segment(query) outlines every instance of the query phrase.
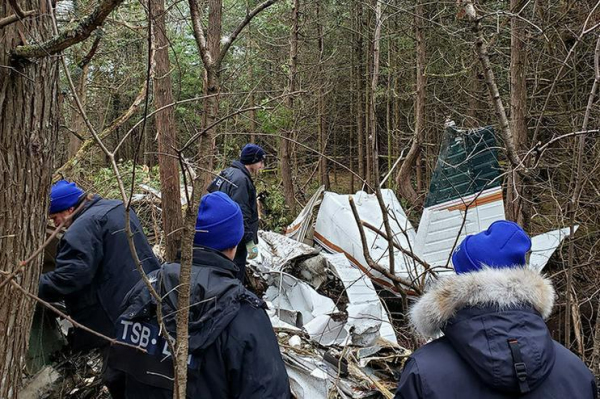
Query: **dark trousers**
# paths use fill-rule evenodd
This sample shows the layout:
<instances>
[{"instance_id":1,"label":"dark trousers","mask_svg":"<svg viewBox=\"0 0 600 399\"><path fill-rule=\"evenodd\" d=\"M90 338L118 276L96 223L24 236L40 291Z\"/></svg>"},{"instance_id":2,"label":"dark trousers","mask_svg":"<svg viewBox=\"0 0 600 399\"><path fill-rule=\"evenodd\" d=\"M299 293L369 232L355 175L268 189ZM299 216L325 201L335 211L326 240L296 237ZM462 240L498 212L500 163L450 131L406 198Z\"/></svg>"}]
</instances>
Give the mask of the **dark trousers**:
<instances>
[{"instance_id":1,"label":"dark trousers","mask_svg":"<svg viewBox=\"0 0 600 399\"><path fill-rule=\"evenodd\" d=\"M238 273L236 276L243 284L245 280L246 261L247 255L247 249L245 243L241 242L237 247L236 253L233 261L239 269Z\"/></svg>"},{"instance_id":2,"label":"dark trousers","mask_svg":"<svg viewBox=\"0 0 600 399\"><path fill-rule=\"evenodd\" d=\"M110 346L105 346L101 351L103 365L101 375L103 383L108 389L112 399L125 399L125 382L126 384L125 374L121 371L114 368L109 365L109 356Z\"/></svg>"}]
</instances>

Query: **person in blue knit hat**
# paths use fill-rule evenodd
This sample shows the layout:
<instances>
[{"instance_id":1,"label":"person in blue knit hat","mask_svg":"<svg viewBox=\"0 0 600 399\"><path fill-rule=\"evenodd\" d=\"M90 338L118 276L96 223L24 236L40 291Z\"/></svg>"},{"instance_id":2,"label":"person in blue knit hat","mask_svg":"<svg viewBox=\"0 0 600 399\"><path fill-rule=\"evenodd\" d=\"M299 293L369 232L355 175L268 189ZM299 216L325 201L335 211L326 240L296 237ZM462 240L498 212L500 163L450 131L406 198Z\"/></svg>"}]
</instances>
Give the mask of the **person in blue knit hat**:
<instances>
[{"instance_id":1,"label":"person in blue knit hat","mask_svg":"<svg viewBox=\"0 0 600 399\"><path fill-rule=\"evenodd\" d=\"M215 178L208 188L208 192L222 191L239 204L242 211L244 222L244 235L241 243L238 247L234 261L238 268L237 277L243 282L245 278L246 259L255 259L258 255L258 231L259 217L257 205L257 197L252 175L256 175L265 165L265 151L258 145L251 143L244 145L239 160L234 161L231 166L222 171L219 176Z\"/></svg>"},{"instance_id":2,"label":"person in blue knit hat","mask_svg":"<svg viewBox=\"0 0 600 399\"><path fill-rule=\"evenodd\" d=\"M531 248L531 240L517 223L502 220L494 222L484 231L466 237L452 254L452 261L456 274L436 281L424 295L415 303L410 312L410 320L416 331L424 338L433 340L413 353L406 363L401 375L395 399L462 398L495 399L522 398L596 398L596 384L593 374L577 356L553 340L544 320L551 315L555 295L551 281L526 265L526 257Z\"/></svg>"},{"instance_id":3,"label":"person in blue knit hat","mask_svg":"<svg viewBox=\"0 0 600 399\"><path fill-rule=\"evenodd\" d=\"M130 250L125 229L125 207L121 201L104 199L97 195L87 194L73 182L61 180L51 186L49 216L57 227L62 226L66 230L58 245L55 269L41 276L39 284L38 297L49 302L65 301L67 312L75 321L110 338L114 338L115 325L119 315L120 305L126 294L141 278ZM75 328L68 337L71 347L75 351L87 351L94 348L100 348L104 360L102 377L113 398L122 398L124 380L121 375L107 366L108 346L109 342L81 329ZM130 225L138 257L146 273L158 269L159 265L135 212L130 211Z\"/></svg>"},{"instance_id":4,"label":"person in blue knit hat","mask_svg":"<svg viewBox=\"0 0 600 399\"><path fill-rule=\"evenodd\" d=\"M265 303L245 288L236 276L238 270L233 262L237 247L245 233L241 207L224 193L219 191L203 196L198 211L192 261L189 315L188 397L208 399L227 398L266 399L285 399L290 397L289 382L276 337L265 309ZM135 286L125 299L117 336L122 342L140 346L146 353L130 347L115 345L111 356L114 366L126 374L126 398L169 399L173 397L173 367L166 343L159 333L155 301L144 283ZM164 265L149 277L162 300L161 306L165 327L171 336L176 336L176 316L179 312L178 297L180 262Z\"/></svg>"}]
</instances>

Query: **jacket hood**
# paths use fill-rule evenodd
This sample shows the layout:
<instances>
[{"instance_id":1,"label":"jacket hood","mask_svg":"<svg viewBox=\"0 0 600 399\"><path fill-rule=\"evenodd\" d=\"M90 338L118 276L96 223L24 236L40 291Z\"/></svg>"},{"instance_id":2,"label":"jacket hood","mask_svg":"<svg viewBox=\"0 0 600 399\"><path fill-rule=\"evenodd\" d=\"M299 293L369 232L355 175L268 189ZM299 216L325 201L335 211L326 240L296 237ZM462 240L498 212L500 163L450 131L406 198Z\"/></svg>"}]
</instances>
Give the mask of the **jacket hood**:
<instances>
[{"instance_id":1,"label":"jacket hood","mask_svg":"<svg viewBox=\"0 0 600 399\"><path fill-rule=\"evenodd\" d=\"M264 302L245 289L240 282L233 276L237 269L234 263L219 252L211 249L194 247L191 281L191 293L189 311L189 353L195 353L211 345L236 316L243 301L247 301L257 307L264 307ZM162 302L162 313L167 329L172 336L176 336L176 322L180 265L179 263L163 264L159 272L149 275L157 292L164 298ZM137 297L130 299L130 304L126 312L132 320L138 317L155 314L156 303L147 290L143 289Z\"/></svg>"},{"instance_id":2,"label":"jacket hood","mask_svg":"<svg viewBox=\"0 0 600 399\"><path fill-rule=\"evenodd\" d=\"M443 333L460 356L485 384L498 391L517 394L520 390L514 365L515 360L508 341L517 342L527 374L527 385L533 390L542 383L551 371L555 361L554 343L544 322L551 312L554 300L554 290L550 281L536 271L525 268L505 269L494 269L486 268L478 272L455 275L441 279L411 308L411 321L418 332L428 338L434 338Z\"/></svg>"}]
</instances>

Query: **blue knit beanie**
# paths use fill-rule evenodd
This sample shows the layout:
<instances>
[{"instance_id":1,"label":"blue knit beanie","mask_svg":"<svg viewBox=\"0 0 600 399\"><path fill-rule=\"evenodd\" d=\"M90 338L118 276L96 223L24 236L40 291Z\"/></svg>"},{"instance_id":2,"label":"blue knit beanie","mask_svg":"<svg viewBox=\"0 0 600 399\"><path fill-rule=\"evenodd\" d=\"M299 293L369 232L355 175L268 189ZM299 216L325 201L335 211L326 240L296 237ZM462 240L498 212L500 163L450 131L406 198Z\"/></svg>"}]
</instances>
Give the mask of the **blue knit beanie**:
<instances>
[{"instance_id":1,"label":"blue knit beanie","mask_svg":"<svg viewBox=\"0 0 600 399\"><path fill-rule=\"evenodd\" d=\"M228 195L219 191L203 195L200 203L196 225L196 231L194 239L194 245L211 248L220 251L235 247L242 239L244 232L243 218L240 207L237 203L230 199Z\"/></svg>"},{"instance_id":2,"label":"blue knit beanie","mask_svg":"<svg viewBox=\"0 0 600 399\"><path fill-rule=\"evenodd\" d=\"M75 206L79 201L80 197L84 195L84 191L78 187L74 182L69 182L65 180L60 180L51 187L50 200L49 214L54 214L68 209Z\"/></svg>"},{"instance_id":3,"label":"blue knit beanie","mask_svg":"<svg viewBox=\"0 0 600 399\"><path fill-rule=\"evenodd\" d=\"M484 265L493 268L508 268L526 265L526 254L531 248L531 240L521 227L517 224L510 221L500 220L491 224L488 229L477 234L467 236L456 249L452 255L452 262L456 273L459 274L481 270Z\"/></svg>"},{"instance_id":4,"label":"blue knit beanie","mask_svg":"<svg viewBox=\"0 0 600 399\"><path fill-rule=\"evenodd\" d=\"M245 165L250 165L262 161L264 161L265 157L265 151L259 146L255 144L249 143L244 146L241 152L240 158L240 162Z\"/></svg>"}]
</instances>

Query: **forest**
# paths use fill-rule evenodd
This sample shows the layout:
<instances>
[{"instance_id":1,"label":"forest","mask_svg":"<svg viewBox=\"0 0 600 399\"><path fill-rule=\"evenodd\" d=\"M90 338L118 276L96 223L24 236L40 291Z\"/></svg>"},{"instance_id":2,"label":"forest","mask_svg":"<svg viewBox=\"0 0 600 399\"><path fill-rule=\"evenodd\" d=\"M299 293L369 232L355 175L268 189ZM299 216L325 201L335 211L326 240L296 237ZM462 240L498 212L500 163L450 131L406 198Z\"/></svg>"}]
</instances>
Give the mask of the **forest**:
<instances>
[{"instance_id":1,"label":"forest","mask_svg":"<svg viewBox=\"0 0 600 399\"><path fill-rule=\"evenodd\" d=\"M600 252L600 102L600 0L469 0L437 1L415 0L3 0L0 4L0 346L0 398L14 398L32 373L25 361L36 307L43 306L36 294L47 248L49 195L52 184L61 179L77 182L85 191L120 200L136 209L150 243L163 261L173 261L181 250L182 286L186 264L189 270L198 205L210 182L237 157L245 143L258 143L266 152L265 168L255 180L261 211L260 230L283 233L322 185L325 191L351 195L360 190L378 196L384 188L393 191L412 225L420 223L447 125L470 129L492 126L495 133L505 215L532 236L561 227L571 232L543 270L556 289L555 306L547 322L552 337L578 356L600 378L600 291L598 287ZM389 315L401 346L411 351L423 344L413 336L405 318L411 300L403 291L400 300L381 293L394 310ZM176 340L176 376L180 384L173 397L185 398L187 340ZM160 201L148 201L145 186L160 192ZM187 321L177 320L177 336L187 336ZM382 392L380 397L392 398L393 392Z\"/></svg>"}]
</instances>

